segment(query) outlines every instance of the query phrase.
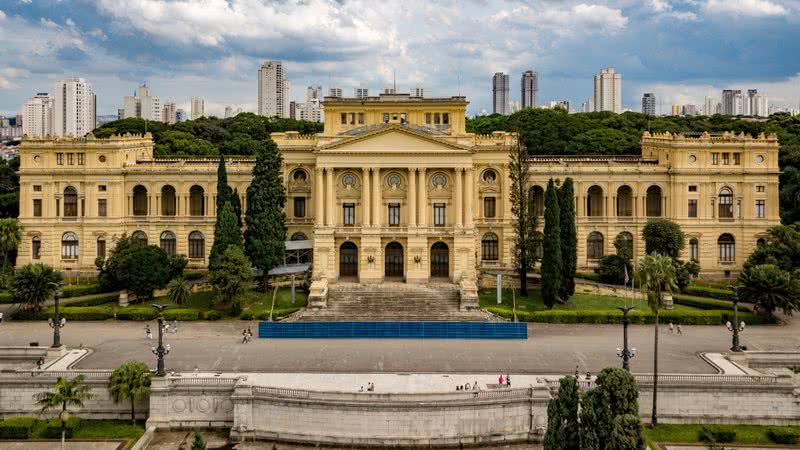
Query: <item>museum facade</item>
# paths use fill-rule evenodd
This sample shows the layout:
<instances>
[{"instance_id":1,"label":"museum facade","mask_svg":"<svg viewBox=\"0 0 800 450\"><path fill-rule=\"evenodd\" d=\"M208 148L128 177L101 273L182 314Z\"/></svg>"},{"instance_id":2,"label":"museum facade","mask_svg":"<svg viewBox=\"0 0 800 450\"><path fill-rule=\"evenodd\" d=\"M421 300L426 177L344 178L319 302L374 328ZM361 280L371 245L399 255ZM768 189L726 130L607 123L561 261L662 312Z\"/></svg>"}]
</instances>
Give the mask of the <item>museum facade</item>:
<instances>
[{"instance_id":1,"label":"museum facade","mask_svg":"<svg viewBox=\"0 0 800 450\"><path fill-rule=\"evenodd\" d=\"M479 274L511 268L514 237L510 195L509 152L516 144L516 134L502 132L480 135L465 132L466 98L421 98L397 94L365 98L325 98L324 132L312 136L291 132L271 134L282 153L289 239L306 241L313 247L313 276L332 282L345 279L367 283L393 280L409 282L476 280ZM648 220L659 216L678 222L688 237L683 259L697 258L705 274L722 277L735 275L755 246L764 241L768 227L779 224L778 145L776 136L643 134L641 156L532 156L530 200L543 228L544 190L549 179L574 178L579 271L591 271L602 256L615 252L613 242L619 234L629 241L637 257L645 250L639 233ZM115 238L127 233L170 252L187 255L191 267L206 268L214 230L217 157L156 157L150 134L76 139L24 139L20 151L20 219L24 237L18 252L17 265L41 261L68 272L95 272L94 259L108 254ZM228 183L239 191L244 209L253 158L227 158Z\"/></svg>"}]
</instances>

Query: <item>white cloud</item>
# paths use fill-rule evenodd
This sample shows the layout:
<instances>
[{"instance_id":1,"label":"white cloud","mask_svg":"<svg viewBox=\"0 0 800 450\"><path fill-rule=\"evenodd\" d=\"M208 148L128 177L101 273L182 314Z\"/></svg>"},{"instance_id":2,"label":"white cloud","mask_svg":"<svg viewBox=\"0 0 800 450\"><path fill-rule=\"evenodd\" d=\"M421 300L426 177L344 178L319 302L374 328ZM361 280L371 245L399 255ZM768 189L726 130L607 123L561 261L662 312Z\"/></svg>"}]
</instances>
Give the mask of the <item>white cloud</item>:
<instances>
[{"instance_id":1,"label":"white cloud","mask_svg":"<svg viewBox=\"0 0 800 450\"><path fill-rule=\"evenodd\" d=\"M649 0L648 2L652 10L657 13L664 12L672 10L672 5L666 0Z\"/></svg>"},{"instance_id":2,"label":"white cloud","mask_svg":"<svg viewBox=\"0 0 800 450\"><path fill-rule=\"evenodd\" d=\"M1 10L0 11L0 21L4 20L6 18L6 14Z\"/></svg>"},{"instance_id":3,"label":"white cloud","mask_svg":"<svg viewBox=\"0 0 800 450\"><path fill-rule=\"evenodd\" d=\"M756 17L765 16L783 16L789 14L787 8L783 5L774 1L768 0L708 0L705 9L710 13L720 12L735 15Z\"/></svg>"}]
</instances>

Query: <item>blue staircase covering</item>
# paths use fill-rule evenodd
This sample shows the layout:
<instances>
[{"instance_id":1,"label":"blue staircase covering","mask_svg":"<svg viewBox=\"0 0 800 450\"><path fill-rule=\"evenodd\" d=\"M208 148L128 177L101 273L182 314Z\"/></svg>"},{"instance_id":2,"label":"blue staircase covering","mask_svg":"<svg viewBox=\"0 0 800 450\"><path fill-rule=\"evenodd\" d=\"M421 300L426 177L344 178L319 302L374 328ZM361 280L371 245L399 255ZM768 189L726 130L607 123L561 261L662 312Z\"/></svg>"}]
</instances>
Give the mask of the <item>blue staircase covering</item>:
<instances>
[{"instance_id":1,"label":"blue staircase covering","mask_svg":"<svg viewBox=\"0 0 800 450\"><path fill-rule=\"evenodd\" d=\"M265 322L259 322L258 338L287 339L528 339L527 323L499 322Z\"/></svg>"}]
</instances>

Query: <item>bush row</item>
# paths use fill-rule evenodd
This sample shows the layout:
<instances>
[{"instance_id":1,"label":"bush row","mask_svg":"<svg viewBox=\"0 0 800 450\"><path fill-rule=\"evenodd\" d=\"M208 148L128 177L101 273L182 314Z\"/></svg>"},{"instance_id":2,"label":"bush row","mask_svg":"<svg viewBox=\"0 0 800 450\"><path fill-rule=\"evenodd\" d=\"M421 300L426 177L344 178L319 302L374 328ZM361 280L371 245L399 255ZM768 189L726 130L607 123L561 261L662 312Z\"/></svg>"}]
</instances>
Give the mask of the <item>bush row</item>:
<instances>
[{"instance_id":1,"label":"bush row","mask_svg":"<svg viewBox=\"0 0 800 450\"><path fill-rule=\"evenodd\" d=\"M581 311L569 310L548 310L546 311L517 311L517 319L522 322L533 322L567 324L579 323L600 324L619 324L623 314L619 311L585 310ZM732 319L732 311L712 310L691 311L665 310L659 314L660 323L665 324L670 322L683 325L716 325L723 324ZM652 324L655 320L655 316L651 312L635 311L629 314L630 324ZM739 319L749 324L764 324L764 318L751 313L739 313ZM488 306L487 311L508 319L512 319L512 312L507 309Z\"/></svg>"},{"instance_id":2,"label":"bush row","mask_svg":"<svg viewBox=\"0 0 800 450\"><path fill-rule=\"evenodd\" d=\"M239 317L242 320L269 320L269 310L262 311L257 313L249 309L244 309L241 313ZM294 313L300 310L302 308L296 307L292 308L274 309L272 315L273 319L285 317Z\"/></svg>"},{"instance_id":3,"label":"bush row","mask_svg":"<svg viewBox=\"0 0 800 450\"><path fill-rule=\"evenodd\" d=\"M45 429L42 437L50 439L61 439L61 421L57 417L47 420ZM79 429L81 424L81 419L77 417L68 417L66 421L65 434L67 439L73 438L75 431Z\"/></svg>"},{"instance_id":4,"label":"bush row","mask_svg":"<svg viewBox=\"0 0 800 450\"><path fill-rule=\"evenodd\" d=\"M705 310L724 310L733 311L733 304L727 301L692 297L678 294L673 295L674 304L682 305Z\"/></svg>"},{"instance_id":5,"label":"bush row","mask_svg":"<svg viewBox=\"0 0 800 450\"><path fill-rule=\"evenodd\" d=\"M596 273L576 272L575 277L578 278L585 279L597 282L601 282L601 277L600 275Z\"/></svg>"},{"instance_id":6,"label":"bush row","mask_svg":"<svg viewBox=\"0 0 800 450\"><path fill-rule=\"evenodd\" d=\"M188 281L197 280L202 278L208 274L206 272L192 271L184 271L183 274L183 278Z\"/></svg>"},{"instance_id":7,"label":"bush row","mask_svg":"<svg viewBox=\"0 0 800 450\"><path fill-rule=\"evenodd\" d=\"M102 287L98 284L85 284L81 285L70 285L62 287L62 293L61 298L68 298L105 293L109 291L100 288Z\"/></svg>"},{"instance_id":8,"label":"bush row","mask_svg":"<svg viewBox=\"0 0 800 450\"><path fill-rule=\"evenodd\" d=\"M41 421L35 417L21 416L8 418L0 422L0 439L30 439L36 427ZM45 421L41 437L51 439L61 439L61 421L56 417ZM66 438L72 438L76 430L80 428L81 419L77 417L69 417L66 421Z\"/></svg>"},{"instance_id":9,"label":"bush row","mask_svg":"<svg viewBox=\"0 0 800 450\"><path fill-rule=\"evenodd\" d=\"M14 296L12 293L6 292L0 292L0 304L4 304L13 303L15 302Z\"/></svg>"},{"instance_id":10,"label":"bush row","mask_svg":"<svg viewBox=\"0 0 800 450\"><path fill-rule=\"evenodd\" d=\"M769 440L776 444L784 444L793 445L797 444L800 439L800 434L792 431L784 430L769 429L767 432L767 436Z\"/></svg>"},{"instance_id":11,"label":"bush row","mask_svg":"<svg viewBox=\"0 0 800 450\"><path fill-rule=\"evenodd\" d=\"M732 292L727 289L722 289L710 287L692 285L687 287L684 291L685 294L716 299L721 300L732 301Z\"/></svg>"},{"instance_id":12,"label":"bush row","mask_svg":"<svg viewBox=\"0 0 800 450\"><path fill-rule=\"evenodd\" d=\"M94 306L103 305L111 303L117 303L120 295L116 292L112 292L110 293L105 293L86 296L78 300L66 302L67 306L72 306L76 307L81 306Z\"/></svg>"}]
</instances>

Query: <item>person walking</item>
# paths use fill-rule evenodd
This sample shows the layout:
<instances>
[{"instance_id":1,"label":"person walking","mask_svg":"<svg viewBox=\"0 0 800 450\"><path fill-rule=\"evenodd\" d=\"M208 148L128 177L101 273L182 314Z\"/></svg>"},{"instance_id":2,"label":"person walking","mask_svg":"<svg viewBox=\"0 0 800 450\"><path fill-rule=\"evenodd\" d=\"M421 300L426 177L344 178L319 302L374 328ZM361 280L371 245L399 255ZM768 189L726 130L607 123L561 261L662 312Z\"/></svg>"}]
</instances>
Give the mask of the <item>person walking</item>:
<instances>
[{"instance_id":1,"label":"person walking","mask_svg":"<svg viewBox=\"0 0 800 450\"><path fill-rule=\"evenodd\" d=\"M145 330L146 332L146 338L148 341L152 341L152 332L149 324L146 324Z\"/></svg>"},{"instance_id":2,"label":"person walking","mask_svg":"<svg viewBox=\"0 0 800 450\"><path fill-rule=\"evenodd\" d=\"M682 334L682 329L680 324L678 324L677 327L677 335L682 335L683 333Z\"/></svg>"},{"instance_id":3,"label":"person walking","mask_svg":"<svg viewBox=\"0 0 800 450\"><path fill-rule=\"evenodd\" d=\"M499 376L498 383L501 387L504 383L504 379L502 374Z\"/></svg>"},{"instance_id":4,"label":"person walking","mask_svg":"<svg viewBox=\"0 0 800 450\"><path fill-rule=\"evenodd\" d=\"M674 327L672 322L670 322L669 325L669 334L673 334L674 330Z\"/></svg>"},{"instance_id":5,"label":"person walking","mask_svg":"<svg viewBox=\"0 0 800 450\"><path fill-rule=\"evenodd\" d=\"M506 385L509 389L511 387L511 383L510 374L507 373L506 376Z\"/></svg>"},{"instance_id":6,"label":"person walking","mask_svg":"<svg viewBox=\"0 0 800 450\"><path fill-rule=\"evenodd\" d=\"M250 327L248 327L247 330L247 338L248 344L252 339L253 337L253 333Z\"/></svg>"},{"instance_id":7,"label":"person walking","mask_svg":"<svg viewBox=\"0 0 800 450\"><path fill-rule=\"evenodd\" d=\"M178 328L178 323L177 319L174 319L172 323L172 332L173 334L177 334Z\"/></svg>"},{"instance_id":8,"label":"person walking","mask_svg":"<svg viewBox=\"0 0 800 450\"><path fill-rule=\"evenodd\" d=\"M247 329L243 329L242 332L242 344L243 344L247 343L248 337L247 333Z\"/></svg>"}]
</instances>

